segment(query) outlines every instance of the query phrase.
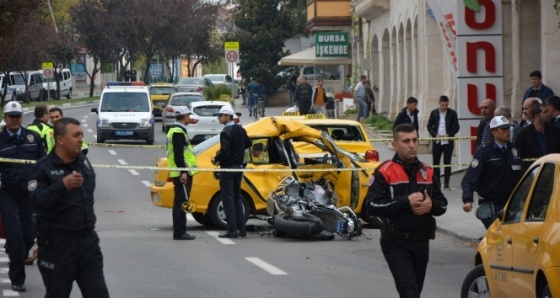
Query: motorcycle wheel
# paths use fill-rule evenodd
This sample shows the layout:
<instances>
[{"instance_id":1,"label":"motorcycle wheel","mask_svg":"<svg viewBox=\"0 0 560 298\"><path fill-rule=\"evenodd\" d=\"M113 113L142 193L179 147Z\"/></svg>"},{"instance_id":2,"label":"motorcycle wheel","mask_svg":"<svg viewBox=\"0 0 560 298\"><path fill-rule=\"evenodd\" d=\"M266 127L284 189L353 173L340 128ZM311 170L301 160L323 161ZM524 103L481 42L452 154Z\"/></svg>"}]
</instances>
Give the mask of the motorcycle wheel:
<instances>
[{"instance_id":1,"label":"motorcycle wheel","mask_svg":"<svg viewBox=\"0 0 560 298\"><path fill-rule=\"evenodd\" d=\"M287 213L281 213L274 218L274 227L278 230L284 233L292 235L303 236L311 236L319 234L323 231L321 220L318 218L309 214L304 214L302 220L295 220L291 218L291 214Z\"/></svg>"}]
</instances>

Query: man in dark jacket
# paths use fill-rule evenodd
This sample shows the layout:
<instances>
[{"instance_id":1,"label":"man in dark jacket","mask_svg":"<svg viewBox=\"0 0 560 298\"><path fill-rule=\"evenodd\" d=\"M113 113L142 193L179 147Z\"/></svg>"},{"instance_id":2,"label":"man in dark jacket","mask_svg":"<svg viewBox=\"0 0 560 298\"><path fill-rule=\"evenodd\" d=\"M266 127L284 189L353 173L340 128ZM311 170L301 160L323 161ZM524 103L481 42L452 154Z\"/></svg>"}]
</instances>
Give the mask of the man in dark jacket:
<instances>
[{"instance_id":1,"label":"man in dark jacket","mask_svg":"<svg viewBox=\"0 0 560 298\"><path fill-rule=\"evenodd\" d=\"M542 84L542 76L541 71L537 70L530 73L530 77L532 86L524 93L523 101L531 97L535 97L539 98L544 101L547 98L554 95L554 93L552 89Z\"/></svg>"},{"instance_id":2,"label":"man in dark jacket","mask_svg":"<svg viewBox=\"0 0 560 298\"><path fill-rule=\"evenodd\" d=\"M460 128L457 113L452 109L448 108L449 102L449 98L443 94L439 100L439 108L432 111L429 118L427 128L431 136L435 138L454 137ZM440 165L441 156L443 153L443 159L444 165L450 165L454 146L454 140L435 140L432 147L433 165ZM451 172L451 167L448 166L444 168L444 189L450 189L449 184ZM439 167L435 167L434 171L439 180L440 177L440 171Z\"/></svg>"},{"instance_id":3,"label":"man in dark jacket","mask_svg":"<svg viewBox=\"0 0 560 298\"><path fill-rule=\"evenodd\" d=\"M404 123L412 124L416 129L417 132L419 132L418 115L419 111L417 109L418 100L412 96L407 99L407 107L403 108L396 118L394 122L393 129L398 125Z\"/></svg>"},{"instance_id":4,"label":"man in dark jacket","mask_svg":"<svg viewBox=\"0 0 560 298\"><path fill-rule=\"evenodd\" d=\"M302 76L300 80L302 82L297 87L295 92L294 101L298 108L301 115L305 115L308 114L312 104L312 98L313 90L311 86L307 82L307 76Z\"/></svg>"},{"instance_id":5,"label":"man in dark jacket","mask_svg":"<svg viewBox=\"0 0 560 298\"><path fill-rule=\"evenodd\" d=\"M494 116L494 112L496 108L496 102L491 99L486 99L482 101L480 106L481 114L483 118L480 122L477 131L476 147L478 147L482 144L488 144L492 139L492 135L489 126L490 121Z\"/></svg>"},{"instance_id":6,"label":"man in dark jacket","mask_svg":"<svg viewBox=\"0 0 560 298\"><path fill-rule=\"evenodd\" d=\"M399 124L393 131L393 140L392 145L396 152L392 160L382 163L373 174L366 198L368 216L378 216L383 222L380 242L382 251L391 271L400 297L419 297L423 287L429 256L429 240L435 238L435 216L439 216L445 213L447 209L447 200L443 195L440 189L439 179L435 179L433 169L417 159L418 143L418 134L413 125L407 124Z\"/></svg>"},{"instance_id":7,"label":"man in dark jacket","mask_svg":"<svg viewBox=\"0 0 560 298\"><path fill-rule=\"evenodd\" d=\"M555 126L560 127L560 97L556 96L551 96L547 98L546 98L544 102L543 108L543 112L547 115L549 119L551 124Z\"/></svg>"}]
</instances>

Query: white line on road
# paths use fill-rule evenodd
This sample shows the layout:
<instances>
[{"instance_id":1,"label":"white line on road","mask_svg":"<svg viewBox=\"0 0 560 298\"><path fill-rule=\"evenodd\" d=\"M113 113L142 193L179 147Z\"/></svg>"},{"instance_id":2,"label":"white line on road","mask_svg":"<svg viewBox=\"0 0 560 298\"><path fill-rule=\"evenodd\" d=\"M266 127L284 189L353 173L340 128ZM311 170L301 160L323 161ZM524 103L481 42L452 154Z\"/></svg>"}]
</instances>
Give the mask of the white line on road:
<instances>
[{"instance_id":1,"label":"white line on road","mask_svg":"<svg viewBox=\"0 0 560 298\"><path fill-rule=\"evenodd\" d=\"M112 150L108 150L108 152L112 155L117 155L116 151Z\"/></svg>"},{"instance_id":2,"label":"white line on road","mask_svg":"<svg viewBox=\"0 0 560 298\"><path fill-rule=\"evenodd\" d=\"M215 232L207 231L208 234L220 242L225 245L236 244L236 243L231 240L227 238L220 238L218 237L219 233L217 232Z\"/></svg>"},{"instance_id":3,"label":"white line on road","mask_svg":"<svg viewBox=\"0 0 560 298\"><path fill-rule=\"evenodd\" d=\"M87 120L86 119L82 119L82 122L86 122Z\"/></svg>"},{"instance_id":4,"label":"white line on road","mask_svg":"<svg viewBox=\"0 0 560 298\"><path fill-rule=\"evenodd\" d=\"M2 278L4 279L0 279L0 283L4 284L11 283L11 280L7 278Z\"/></svg>"},{"instance_id":5,"label":"white line on road","mask_svg":"<svg viewBox=\"0 0 560 298\"><path fill-rule=\"evenodd\" d=\"M245 259L262 269L266 271L272 275L288 275L288 273L264 261L259 258L249 257L245 258Z\"/></svg>"},{"instance_id":6,"label":"white line on road","mask_svg":"<svg viewBox=\"0 0 560 298\"><path fill-rule=\"evenodd\" d=\"M151 182L144 180L140 182L145 185L147 187L151 187L152 186Z\"/></svg>"},{"instance_id":7,"label":"white line on road","mask_svg":"<svg viewBox=\"0 0 560 298\"><path fill-rule=\"evenodd\" d=\"M9 272L9 268L0 268L0 273L8 273Z\"/></svg>"},{"instance_id":8,"label":"white line on road","mask_svg":"<svg viewBox=\"0 0 560 298\"><path fill-rule=\"evenodd\" d=\"M81 126L85 127L88 127L88 124L84 124Z\"/></svg>"},{"instance_id":9,"label":"white line on road","mask_svg":"<svg viewBox=\"0 0 560 298\"><path fill-rule=\"evenodd\" d=\"M8 290L4 289L3 292L3 296L6 297L19 297L19 292L11 291L13 290Z\"/></svg>"},{"instance_id":10,"label":"white line on road","mask_svg":"<svg viewBox=\"0 0 560 298\"><path fill-rule=\"evenodd\" d=\"M91 129L87 129L87 130L89 133L93 133L93 130Z\"/></svg>"},{"instance_id":11,"label":"white line on road","mask_svg":"<svg viewBox=\"0 0 560 298\"><path fill-rule=\"evenodd\" d=\"M127 162L126 161L122 159L118 159L117 161L122 165L127 165Z\"/></svg>"},{"instance_id":12,"label":"white line on road","mask_svg":"<svg viewBox=\"0 0 560 298\"><path fill-rule=\"evenodd\" d=\"M0 263L7 263L9 260L9 258L5 257L0 257Z\"/></svg>"},{"instance_id":13,"label":"white line on road","mask_svg":"<svg viewBox=\"0 0 560 298\"><path fill-rule=\"evenodd\" d=\"M92 136L96 139L97 139L97 135L95 134Z\"/></svg>"},{"instance_id":14,"label":"white line on road","mask_svg":"<svg viewBox=\"0 0 560 298\"><path fill-rule=\"evenodd\" d=\"M136 176L140 175L136 170L130 169L129 168L129 172L133 175Z\"/></svg>"}]
</instances>

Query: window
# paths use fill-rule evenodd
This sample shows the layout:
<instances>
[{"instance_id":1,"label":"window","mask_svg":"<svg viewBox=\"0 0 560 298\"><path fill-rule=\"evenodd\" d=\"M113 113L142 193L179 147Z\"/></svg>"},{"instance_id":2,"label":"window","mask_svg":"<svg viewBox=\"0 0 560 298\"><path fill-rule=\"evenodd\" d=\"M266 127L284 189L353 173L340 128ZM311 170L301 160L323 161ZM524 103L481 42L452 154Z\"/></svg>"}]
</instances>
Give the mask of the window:
<instances>
[{"instance_id":1,"label":"window","mask_svg":"<svg viewBox=\"0 0 560 298\"><path fill-rule=\"evenodd\" d=\"M173 97L169 105L176 106L189 106L193 102L203 101L205 100L203 96L197 95L179 95Z\"/></svg>"},{"instance_id":2,"label":"window","mask_svg":"<svg viewBox=\"0 0 560 298\"><path fill-rule=\"evenodd\" d=\"M517 223L520 221L528 194L539 170L540 166L537 166L530 170L530 173L526 175L522 181L514 191L513 195L510 199L505 218L504 223Z\"/></svg>"},{"instance_id":3,"label":"window","mask_svg":"<svg viewBox=\"0 0 560 298\"><path fill-rule=\"evenodd\" d=\"M553 192L555 172L555 164L545 164L539 176L529 203L529 206L526 218L527 221L544 221L546 214L547 208L549 204Z\"/></svg>"}]
</instances>

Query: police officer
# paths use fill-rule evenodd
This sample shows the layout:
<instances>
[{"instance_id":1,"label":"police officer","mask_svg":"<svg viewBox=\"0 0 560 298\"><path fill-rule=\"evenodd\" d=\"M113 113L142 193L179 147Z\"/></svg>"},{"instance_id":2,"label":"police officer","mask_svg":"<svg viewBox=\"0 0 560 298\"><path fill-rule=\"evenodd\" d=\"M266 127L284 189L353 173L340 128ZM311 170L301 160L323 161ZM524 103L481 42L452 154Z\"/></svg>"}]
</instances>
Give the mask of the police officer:
<instances>
[{"instance_id":1,"label":"police officer","mask_svg":"<svg viewBox=\"0 0 560 298\"><path fill-rule=\"evenodd\" d=\"M195 155L187 133L187 126L189 122L191 112L186 106L181 106L175 110L176 120L170 128L167 134L167 152L168 166L172 168L184 168L197 166ZM194 240L195 236L187 233L187 223L186 216L182 206L186 203L192 187L193 176L199 172L195 170L187 171L169 171L169 177L173 178L174 190L174 201L172 214L173 220L173 239L178 240Z\"/></svg>"},{"instance_id":2,"label":"police officer","mask_svg":"<svg viewBox=\"0 0 560 298\"><path fill-rule=\"evenodd\" d=\"M473 207L474 190L478 192L479 198L479 204L492 202L496 204L496 210L503 209L511 193L518 182L522 175L522 161L519 153L517 149L510 141L510 123L505 116L498 116L491 119L489 125L493 139L490 143L484 144L477 148L470 165L462 181L461 185L463 190L462 199L464 204L463 209L466 212L470 212ZM481 221L487 229L495 219Z\"/></svg>"},{"instance_id":3,"label":"police officer","mask_svg":"<svg viewBox=\"0 0 560 298\"><path fill-rule=\"evenodd\" d=\"M64 117L63 113L61 109L57 107L52 107L54 108L49 109L49 117L50 121L53 126L56 125L57 122ZM81 146L81 150L84 155L88 155L88 146L84 136Z\"/></svg>"},{"instance_id":4,"label":"police officer","mask_svg":"<svg viewBox=\"0 0 560 298\"><path fill-rule=\"evenodd\" d=\"M394 129L392 145L396 152L392 160L387 161L381 164L370 179L370 184L366 199L368 203L367 208L368 216L375 216L380 218L383 222L380 242L382 251L391 271L400 297L419 297L423 287L429 256L429 240L435 238L435 221L434 216L439 216L445 213L447 209L447 200L441 192L439 179L436 179L433 169L417 159L418 145L418 134L416 129L412 124L405 123L397 125Z\"/></svg>"},{"instance_id":5,"label":"police officer","mask_svg":"<svg viewBox=\"0 0 560 298\"><path fill-rule=\"evenodd\" d=\"M0 210L5 229L6 241L6 251L10 259L9 270L9 277L11 281L13 291L22 292L26 291L25 282L26 276L24 266L24 261L34 243L35 234L31 218L31 205L28 200L27 183L28 176L31 172L32 165L1 162L0 167L1 182L0 197ZM22 120L23 110L21 104L15 101L11 101L4 106L4 120L6 124L0 134L0 158L7 158L33 160L37 160L45 155L43 144L39 135L22 127Z\"/></svg>"},{"instance_id":6,"label":"police officer","mask_svg":"<svg viewBox=\"0 0 560 298\"><path fill-rule=\"evenodd\" d=\"M48 124L49 116L49 112L47 106L42 104L38 104L35 108L34 112L35 118L33 122L27 127L30 130L37 132L43 141L43 145L46 150L47 154L51 152L54 147L54 132L53 127Z\"/></svg>"},{"instance_id":7,"label":"police officer","mask_svg":"<svg viewBox=\"0 0 560 298\"><path fill-rule=\"evenodd\" d=\"M28 189L35 208L38 214L37 231L37 241L39 248L39 260L38 264L46 290L46 297L70 297L73 281L77 282L83 297L109 297L103 273L103 258L99 243L99 238L95 230L96 216L94 212L94 191L96 184L95 179L96 175L89 161L81 152L81 147L83 132L78 120L71 118L61 118L54 127L54 134L56 145L52 152L36 164L28 182Z\"/></svg>"},{"instance_id":8,"label":"police officer","mask_svg":"<svg viewBox=\"0 0 560 298\"><path fill-rule=\"evenodd\" d=\"M212 161L214 165L219 165L223 169L240 169L244 167L244 161L245 149L251 148L252 142L245 130L241 125L236 125L233 120L234 112L232 108L228 106L223 106L219 111L218 115L219 123L226 125L220 135L220 148L219 152ZM220 187L223 205L228 226L227 232L218 236L224 238L246 237L245 219L243 203L240 195L242 172L220 172Z\"/></svg>"}]
</instances>

